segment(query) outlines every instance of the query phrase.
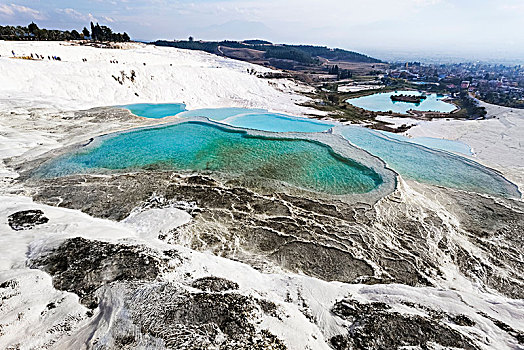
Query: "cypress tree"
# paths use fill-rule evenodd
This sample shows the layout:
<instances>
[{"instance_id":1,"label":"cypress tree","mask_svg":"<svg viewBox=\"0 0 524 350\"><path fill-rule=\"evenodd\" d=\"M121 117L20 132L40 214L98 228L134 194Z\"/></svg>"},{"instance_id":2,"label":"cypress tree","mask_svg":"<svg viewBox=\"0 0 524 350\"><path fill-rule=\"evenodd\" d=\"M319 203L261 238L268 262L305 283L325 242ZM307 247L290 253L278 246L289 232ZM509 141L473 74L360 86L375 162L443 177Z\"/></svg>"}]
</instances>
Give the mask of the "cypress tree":
<instances>
[{"instance_id":1,"label":"cypress tree","mask_svg":"<svg viewBox=\"0 0 524 350\"><path fill-rule=\"evenodd\" d=\"M28 25L28 29L30 33L35 34L38 30L39 29L37 25L33 22L30 22L32 23Z\"/></svg>"}]
</instances>

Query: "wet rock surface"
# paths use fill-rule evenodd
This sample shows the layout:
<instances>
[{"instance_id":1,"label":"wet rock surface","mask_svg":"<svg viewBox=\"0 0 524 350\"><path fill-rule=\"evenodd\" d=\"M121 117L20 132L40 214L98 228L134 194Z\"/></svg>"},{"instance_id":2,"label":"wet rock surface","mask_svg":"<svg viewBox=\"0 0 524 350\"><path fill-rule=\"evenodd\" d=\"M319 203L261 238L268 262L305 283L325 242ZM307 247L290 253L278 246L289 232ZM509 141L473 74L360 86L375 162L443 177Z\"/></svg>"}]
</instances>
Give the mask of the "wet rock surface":
<instances>
[{"instance_id":1,"label":"wet rock surface","mask_svg":"<svg viewBox=\"0 0 524 350\"><path fill-rule=\"evenodd\" d=\"M90 308L94 308L98 305L95 293L98 288L114 281L128 281L139 280L152 281L163 271L162 258L147 249L142 247L88 240L80 237L65 240L58 248L43 255L31 259L29 263L30 267L44 270L53 277L53 285L56 289L75 293L79 296L82 303Z\"/></svg>"},{"instance_id":2,"label":"wet rock surface","mask_svg":"<svg viewBox=\"0 0 524 350\"><path fill-rule=\"evenodd\" d=\"M8 224L12 229L16 231L27 230L31 229L38 225L46 224L49 220L46 216L45 218L43 211L37 209L31 210L20 211L12 214L8 216Z\"/></svg>"},{"instance_id":3,"label":"wet rock surface","mask_svg":"<svg viewBox=\"0 0 524 350\"><path fill-rule=\"evenodd\" d=\"M100 177L94 176L75 176L41 181L33 184L35 200L81 210L91 215L121 221L136 207L149 208L176 207L188 211L193 217L191 222L160 237L167 243L184 244L193 249L213 252L217 255L243 261L262 271L273 272L277 267L331 281L335 280L350 283L400 283L412 286L430 286L443 277L441 262L452 261L467 276L473 280L482 280L485 285L513 298L522 298L524 287L524 266L521 262L524 251L521 233L524 229L524 205L516 201L501 199L494 200L480 195L439 188L436 202L443 207L437 210L425 199L415 199L397 192L390 195L374 206L362 203L350 203L334 198L330 200L279 193L257 192L211 176L195 175L188 176L170 172L141 172ZM489 212L486 226L482 224L482 212ZM432 189L428 187L423 190L431 194Z\"/></svg>"},{"instance_id":4,"label":"wet rock surface","mask_svg":"<svg viewBox=\"0 0 524 350\"><path fill-rule=\"evenodd\" d=\"M169 232L161 239L166 243L179 244L186 241L189 247L241 260L268 272L275 267L300 272L323 279L373 284L394 282L417 286L432 284L430 279L439 278L439 259L448 259L459 265L472 259L483 260L478 250L473 254L453 236L475 243L476 233L450 224L449 219L440 212L412 205L400 195L392 195L374 207L337 201L326 203L319 199L306 199L285 194L264 195L207 177L160 173L146 180L141 173L106 177L87 177L88 185L78 183L70 188L79 200L60 204L109 216L115 213L125 218L127 210L174 207L186 210L194 217L191 222ZM171 349L284 349L286 344L259 324L262 317L281 321L290 316L270 300L243 294L235 281L210 275L196 278L187 273L175 283L164 280L161 273L181 259L176 250L158 252L127 243L110 243L74 238L65 241L56 248L30 257L30 266L51 273L55 288L78 293L83 304L93 309L90 318L94 332L90 337L98 349L166 348ZM347 331L334 336L330 333L325 340L334 349L399 349L409 347L478 349L478 344L489 344L474 337L480 319L460 314L450 314L405 301L404 306L414 309L413 313L401 313L392 305L376 302L366 303L348 297L332 306L332 316L344 320ZM288 299L311 324L319 325L323 323L313 305L297 291L297 295ZM518 204L499 202L506 210L507 224L488 234L493 236L519 229ZM517 342L522 342L522 333L494 317L478 313ZM505 251L491 241L495 249L484 256L499 262L490 268L519 269L518 263L503 265L505 257L496 257ZM106 192L106 201L83 204L81 192L94 193ZM143 192L133 184L133 180L151 184ZM46 190L53 188L57 197L60 182L50 182ZM456 200L451 192L445 199L450 202ZM102 320L116 320L110 327ZM463 224L467 219L457 215Z\"/></svg>"},{"instance_id":5,"label":"wet rock surface","mask_svg":"<svg viewBox=\"0 0 524 350\"><path fill-rule=\"evenodd\" d=\"M349 322L348 333L335 336L330 339L331 344L336 350L355 349L399 349L411 347L426 349L434 348L435 343L444 348L475 350L479 349L471 340L444 323L439 319L417 315L403 314L392 311L388 305L380 302L364 303L349 299L345 299L335 304L332 310L333 314Z\"/></svg>"},{"instance_id":6,"label":"wet rock surface","mask_svg":"<svg viewBox=\"0 0 524 350\"><path fill-rule=\"evenodd\" d=\"M34 198L49 204L57 203L61 206L78 209L95 216L117 220L124 219L136 206L159 207L171 205L185 210L191 204L189 212L193 217L193 221L162 238L169 243L190 242L189 248L211 251L218 255L238 259L266 271L270 271L277 265L294 272L301 272L324 279L353 283L359 281L397 281L411 285L430 285L428 281L419 271L417 264L408 255L391 251L385 247L379 254L371 247L376 246L375 239L366 233L376 213L368 204L350 204L336 200L330 201L309 199L285 194L263 195L244 188L221 183L211 178L196 175L187 177L168 172L148 172L101 177L77 176L42 181ZM375 269L377 259L381 270ZM313 265L314 260L322 262ZM376 263L370 264L370 258ZM240 247L234 246L237 241ZM66 192L71 195L63 196Z\"/></svg>"},{"instance_id":7,"label":"wet rock surface","mask_svg":"<svg viewBox=\"0 0 524 350\"><path fill-rule=\"evenodd\" d=\"M524 331L521 331L517 330L510 326L506 323L499 320L495 318L490 316L483 312L478 312L481 316L486 318L493 322L497 327L510 335L516 339L518 344L523 345L524 345Z\"/></svg>"},{"instance_id":8,"label":"wet rock surface","mask_svg":"<svg viewBox=\"0 0 524 350\"><path fill-rule=\"evenodd\" d=\"M44 273L37 271L23 272L19 270L8 277L0 276L0 349L42 349L61 348L52 346L66 334L71 334L78 329L87 318L85 308L79 305L77 300L72 294L59 292L51 286ZM13 331L30 341L47 335L45 342L40 340L38 344L29 345L19 340L9 342ZM25 324L29 328L23 329ZM34 297L27 298L28 294Z\"/></svg>"}]
</instances>

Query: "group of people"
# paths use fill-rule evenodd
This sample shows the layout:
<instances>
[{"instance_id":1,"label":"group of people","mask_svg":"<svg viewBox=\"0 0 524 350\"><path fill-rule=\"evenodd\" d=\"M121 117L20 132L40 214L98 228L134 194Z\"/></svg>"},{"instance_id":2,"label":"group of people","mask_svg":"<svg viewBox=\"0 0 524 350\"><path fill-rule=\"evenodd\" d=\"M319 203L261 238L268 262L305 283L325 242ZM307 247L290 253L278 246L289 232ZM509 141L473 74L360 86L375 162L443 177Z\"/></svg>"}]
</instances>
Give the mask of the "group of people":
<instances>
[{"instance_id":1,"label":"group of people","mask_svg":"<svg viewBox=\"0 0 524 350\"><path fill-rule=\"evenodd\" d=\"M110 63L118 64L118 61L116 60L110 60Z\"/></svg>"},{"instance_id":2,"label":"group of people","mask_svg":"<svg viewBox=\"0 0 524 350\"><path fill-rule=\"evenodd\" d=\"M30 56L25 56L25 55L20 57L16 56L16 55L13 49L12 52L13 57L23 58L28 59L38 59L45 60L45 57L46 56L35 53L31 53ZM61 57L57 56L47 56L47 59L50 60L61 61ZM82 62L87 62L87 58L82 58ZM109 62L113 63L118 63L118 61L114 60Z\"/></svg>"},{"instance_id":3,"label":"group of people","mask_svg":"<svg viewBox=\"0 0 524 350\"><path fill-rule=\"evenodd\" d=\"M44 60L46 56L35 53L31 53L29 57L32 59L39 59ZM48 60L52 60L61 61L61 58L58 56L47 56ZM17 57L13 49L12 52L13 57Z\"/></svg>"}]
</instances>

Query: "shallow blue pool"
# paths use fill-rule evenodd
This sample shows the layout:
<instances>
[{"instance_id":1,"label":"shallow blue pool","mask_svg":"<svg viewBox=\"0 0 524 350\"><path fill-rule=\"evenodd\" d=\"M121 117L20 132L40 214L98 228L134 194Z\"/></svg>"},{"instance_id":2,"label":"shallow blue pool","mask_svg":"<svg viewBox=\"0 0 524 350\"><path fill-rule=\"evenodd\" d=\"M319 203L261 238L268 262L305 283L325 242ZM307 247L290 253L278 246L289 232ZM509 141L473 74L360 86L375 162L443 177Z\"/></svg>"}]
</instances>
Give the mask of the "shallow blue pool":
<instances>
[{"instance_id":1,"label":"shallow blue pool","mask_svg":"<svg viewBox=\"0 0 524 350\"><path fill-rule=\"evenodd\" d=\"M199 109L187 111L179 115L181 117L205 117L215 121L221 121L228 118L239 115L249 113L262 113L267 111L260 109L234 108L207 108L205 109Z\"/></svg>"},{"instance_id":2,"label":"shallow blue pool","mask_svg":"<svg viewBox=\"0 0 524 350\"><path fill-rule=\"evenodd\" d=\"M250 129L274 132L324 132L331 128L335 124L306 118L302 118L276 113L272 113L262 109L230 108L216 108L214 109L199 109L183 112L178 116L183 118L188 117L194 117L198 116L203 117L232 126Z\"/></svg>"},{"instance_id":3,"label":"shallow blue pool","mask_svg":"<svg viewBox=\"0 0 524 350\"><path fill-rule=\"evenodd\" d=\"M416 144L424 146L430 148L442 150L454 153L462 154L467 156L471 156L473 154L470 147L466 144L459 141L450 140L427 137L423 137L409 138L405 136L389 132L383 131L378 131L388 137L397 140Z\"/></svg>"},{"instance_id":4,"label":"shallow blue pool","mask_svg":"<svg viewBox=\"0 0 524 350\"><path fill-rule=\"evenodd\" d=\"M388 137L379 132L362 127L350 126L340 126L336 131L355 145L384 160L388 166L406 178L426 183L481 193L491 194L506 197L521 197L517 187L495 171L466 158L453 154L432 149L419 145Z\"/></svg>"},{"instance_id":5,"label":"shallow blue pool","mask_svg":"<svg viewBox=\"0 0 524 350\"><path fill-rule=\"evenodd\" d=\"M280 114L266 112L264 113L255 113L243 114L223 120L223 122L233 126L250 129L274 132L323 132L328 130L336 124L324 122L311 119L294 117Z\"/></svg>"},{"instance_id":6,"label":"shallow blue pool","mask_svg":"<svg viewBox=\"0 0 524 350\"><path fill-rule=\"evenodd\" d=\"M141 117L157 119L163 118L169 116L173 116L185 111L187 110L185 104L168 103L160 104L153 104L143 103L141 104L134 104L119 106L130 110L134 114Z\"/></svg>"}]
</instances>

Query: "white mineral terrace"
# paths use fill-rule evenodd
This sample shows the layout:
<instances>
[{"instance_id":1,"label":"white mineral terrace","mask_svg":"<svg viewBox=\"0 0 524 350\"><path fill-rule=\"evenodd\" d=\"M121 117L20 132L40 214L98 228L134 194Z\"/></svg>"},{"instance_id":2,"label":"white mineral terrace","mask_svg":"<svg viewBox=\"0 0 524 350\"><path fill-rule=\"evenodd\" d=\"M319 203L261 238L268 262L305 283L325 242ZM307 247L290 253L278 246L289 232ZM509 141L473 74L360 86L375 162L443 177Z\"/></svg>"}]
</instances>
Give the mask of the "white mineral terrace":
<instances>
[{"instance_id":1,"label":"white mineral terrace","mask_svg":"<svg viewBox=\"0 0 524 350\"><path fill-rule=\"evenodd\" d=\"M471 238L461 220L462 210L468 210L450 199L463 193L398 178L398 189L375 204L373 215L345 237L326 234L323 239L351 252L359 259L358 246L362 240L371 249L377 246L386 247L383 254L401 251L416 260L418 253L409 249L413 236L396 237L397 218L406 218L421 225L409 232L425 243L426 252L440 274L427 278L433 287L395 283L362 284L322 280L300 271L291 272L276 264L268 264L267 270L253 268L239 238L229 241L219 234L235 213L224 211L217 215L217 222L198 222L219 242L234 251L236 261L213 254L213 249L196 249L183 238L173 244L160 238L195 222L199 207L189 201L164 207L136 208L123 220L118 222L91 216L78 210L44 204L32 199L34 189L18 179L18 170L44 155L103 134L158 124L166 121L131 117L77 117L75 111L96 107L140 103L170 102L185 103L189 109L219 107L261 108L300 116L314 112L298 105L308 99L296 91L308 89L288 80L268 80L249 73L250 68L265 73L266 68L199 52L128 43L124 49L101 49L58 42L0 42L0 349L79 349L93 347L95 338L99 345L117 348L114 342L123 330L140 333L139 326L131 325L124 303L125 288L120 286L105 291L102 307L89 311L76 294L55 288L51 276L42 270L28 267L29 260L44 256L69 238L79 237L122 245L144 246L156 255L172 249L176 254L166 265L166 270L150 286L168 283L188 293L197 291L187 280L210 276L220 277L239 284L235 293L252 298L269 300L277 305L277 317L259 310L253 315L255 331L267 330L277 337L290 349L331 349L329 341L334 336L348 333L352 323L330 312L335 303L347 297L362 303L383 302L391 308L388 312L410 316L428 316L428 310L438 310L446 327L468 338L480 349L523 349L512 332L524 332L524 299L512 298L481 279L490 272L522 284L518 267L498 266L480 241L508 253L515 264L522 263L522 247L507 247L503 236ZM418 124L405 134L414 137L434 137L461 141L472 147L475 160L498 171L524 189L524 111L486 105L490 119L475 121L444 120L424 122L410 119L408 124ZM49 221L31 229L16 231L9 225L8 216L24 210L41 210ZM441 248L442 238L452 247L482 262L486 271L473 271L468 277L451 258L452 254ZM478 195L477 200L487 207L497 204L511 212L516 222L522 214L522 199L507 200ZM319 226L312 218L325 219L326 214L307 217L311 230L328 231L337 227ZM12 58L12 50L18 56L37 54L46 57L41 62ZM473 324L464 326L449 321L447 316L466 316ZM286 220L305 218L307 210L297 206ZM143 339L152 348L164 349L166 345L157 339ZM96 182L110 181L110 176L97 176ZM368 265L377 270L379 264L368 258ZM253 220L266 220L268 215L253 215ZM61 57L61 61L47 60L48 55ZM57 204L71 200L66 196L61 196ZM377 159L371 159L377 169L381 164ZM501 323L510 327L512 331L503 331ZM348 218L342 217L329 222L338 223ZM105 278L110 279L115 271L109 271ZM391 181L384 186L391 191ZM316 259L311 265L324 263ZM233 292L216 293L223 296ZM129 78L135 72L134 82Z\"/></svg>"}]
</instances>

